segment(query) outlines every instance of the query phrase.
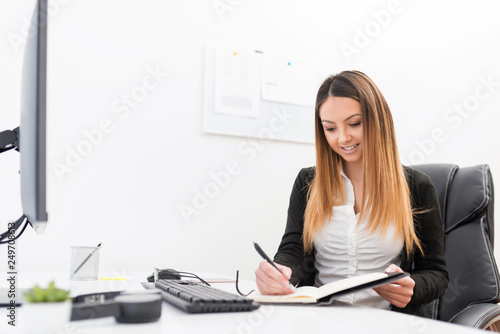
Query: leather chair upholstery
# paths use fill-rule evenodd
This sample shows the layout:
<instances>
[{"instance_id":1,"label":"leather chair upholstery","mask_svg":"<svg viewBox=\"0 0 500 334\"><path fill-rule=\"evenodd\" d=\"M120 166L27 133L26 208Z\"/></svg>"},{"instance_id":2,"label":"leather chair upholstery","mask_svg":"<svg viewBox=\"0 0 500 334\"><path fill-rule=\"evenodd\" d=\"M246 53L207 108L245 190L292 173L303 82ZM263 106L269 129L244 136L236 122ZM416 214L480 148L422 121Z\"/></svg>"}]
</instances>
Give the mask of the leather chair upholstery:
<instances>
[{"instance_id":1,"label":"leather chair upholstery","mask_svg":"<svg viewBox=\"0 0 500 334\"><path fill-rule=\"evenodd\" d=\"M436 187L444 226L445 246L445 256L450 278L447 290L442 298L425 306L426 315L432 318L477 328L495 330L500 329L500 308L497 304L500 300L500 278L493 252L494 238L494 190L491 172L488 165L479 165L471 167L461 168L452 164L429 164L413 166L412 167L428 175Z\"/></svg>"}]
</instances>

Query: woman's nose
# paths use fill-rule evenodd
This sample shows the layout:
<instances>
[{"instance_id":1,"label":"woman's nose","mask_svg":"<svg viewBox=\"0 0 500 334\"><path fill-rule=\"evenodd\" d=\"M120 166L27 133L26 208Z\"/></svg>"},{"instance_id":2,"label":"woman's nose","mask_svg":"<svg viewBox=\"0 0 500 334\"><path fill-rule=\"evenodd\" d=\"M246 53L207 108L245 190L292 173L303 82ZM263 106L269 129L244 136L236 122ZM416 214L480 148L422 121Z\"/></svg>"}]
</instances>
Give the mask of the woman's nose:
<instances>
[{"instance_id":1,"label":"woman's nose","mask_svg":"<svg viewBox=\"0 0 500 334\"><path fill-rule=\"evenodd\" d=\"M348 143L350 141L351 137L348 131L344 130L339 130L339 143Z\"/></svg>"}]
</instances>

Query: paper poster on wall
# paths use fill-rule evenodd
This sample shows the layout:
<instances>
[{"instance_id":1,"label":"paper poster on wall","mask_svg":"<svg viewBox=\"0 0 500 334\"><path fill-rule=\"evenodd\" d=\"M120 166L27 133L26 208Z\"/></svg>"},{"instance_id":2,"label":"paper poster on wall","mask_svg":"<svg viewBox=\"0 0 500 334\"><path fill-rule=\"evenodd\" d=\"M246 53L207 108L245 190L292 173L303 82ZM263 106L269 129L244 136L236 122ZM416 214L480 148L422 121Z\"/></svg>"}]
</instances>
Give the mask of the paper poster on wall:
<instances>
[{"instance_id":1,"label":"paper poster on wall","mask_svg":"<svg viewBox=\"0 0 500 334\"><path fill-rule=\"evenodd\" d=\"M321 83L321 66L308 62L290 61L283 66L282 58L251 50L232 50L228 48L219 48L207 46L205 50L205 58L203 131L208 133L255 138L261 138L265 140L277 140L297 142L310 144L314 143L314 105L316 91Z\"/></svg>"},{"instance_id":2,"label":"paper poster on wall","mask_svg":"<svg viewBox=\"0 0 500 334\"><path fill-rule=\"evenodd\" d=\"M259 117L260 107L260 92L259 88L260 74L260 59L254 52L219 49L216 51L215 68L215 113L240 116Z\"/></svg>"},{"instance_id":3,"label":"paper poster on wall","mask_svg":"<svg viewBox=\"0 0 500 334\"><path fill-rule=\"evenodd\" d=\"M293 104L307 106L314 106L316 94L321 77L321 67L316 64L303 61L289 59L282 57L272 56L264 54L261 59L262 67L261 78L262 98L265 100Z\"/></svg>"}]
</instances>

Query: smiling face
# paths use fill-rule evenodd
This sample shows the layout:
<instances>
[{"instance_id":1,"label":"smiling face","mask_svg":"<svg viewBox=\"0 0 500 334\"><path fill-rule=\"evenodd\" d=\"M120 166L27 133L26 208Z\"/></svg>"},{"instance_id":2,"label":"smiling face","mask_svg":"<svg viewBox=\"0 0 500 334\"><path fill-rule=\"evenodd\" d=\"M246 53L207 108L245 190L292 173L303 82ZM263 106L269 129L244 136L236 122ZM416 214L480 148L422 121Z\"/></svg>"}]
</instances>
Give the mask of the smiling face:
<instances>
[{"instance_id":1,"label":"smiling face","mask_svg":"<svg viewBox=\"0 0 500 334\"><path fill-rule=\"evenodd\" d=\"M360 103L353 99L345 97L337 97L329 96L322 104L319 109L319 115L326 139L330 147L343 159L344 167L351 165L361 165L363 157L363 137L362 114L362 109Z\"/></svg>"}]
</instances>

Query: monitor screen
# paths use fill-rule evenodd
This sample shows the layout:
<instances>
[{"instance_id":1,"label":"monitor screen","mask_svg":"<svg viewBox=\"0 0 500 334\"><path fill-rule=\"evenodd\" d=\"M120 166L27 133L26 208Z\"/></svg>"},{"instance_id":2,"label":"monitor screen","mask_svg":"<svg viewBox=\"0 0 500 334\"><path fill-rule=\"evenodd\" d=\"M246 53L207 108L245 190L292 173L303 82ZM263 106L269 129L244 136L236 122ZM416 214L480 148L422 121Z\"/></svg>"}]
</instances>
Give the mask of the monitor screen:
<instances>
[{"instance_id":1,"label":"monitor screen","mask_svg":"<svg viewBox=\"0 0 500 334\"><path fill-rule=\"evenodd\" d=\"M31 21L30 30L25 46L21 90L21 119L19 133L20 168L21 186L21 197L23 213L31 224L37 233L43 233L47 222L46 201L46 77L47 33L47 0L37 0Z\"/></svg>"}]
</instances>

